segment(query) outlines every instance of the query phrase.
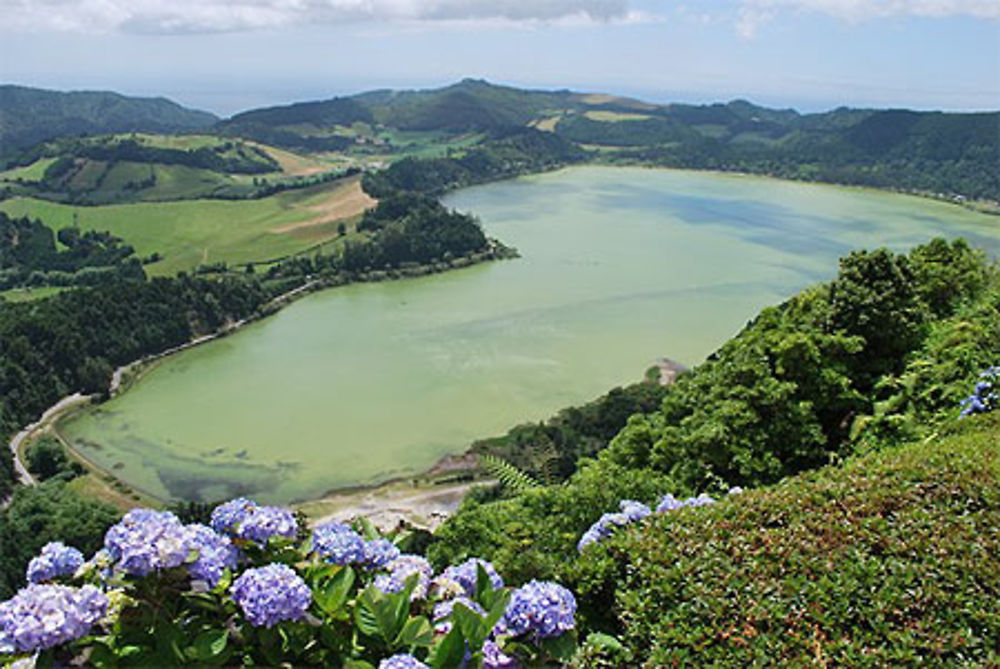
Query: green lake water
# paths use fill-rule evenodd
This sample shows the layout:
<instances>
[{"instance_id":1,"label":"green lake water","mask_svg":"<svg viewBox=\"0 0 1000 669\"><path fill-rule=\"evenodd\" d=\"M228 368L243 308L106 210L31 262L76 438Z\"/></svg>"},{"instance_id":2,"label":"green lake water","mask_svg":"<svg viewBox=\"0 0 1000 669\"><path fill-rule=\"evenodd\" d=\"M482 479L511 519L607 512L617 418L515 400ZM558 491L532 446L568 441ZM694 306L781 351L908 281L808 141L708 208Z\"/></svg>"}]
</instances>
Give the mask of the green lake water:
<instances>
[{"instance_id":1,"label":"green lake water","mask_svg":"<svg viewBox=\"0 0 1000 669\"><path fill-rule=\"evenodd\" d=\"M213 500L244 494L274 503L316 498L330 489L378 481L426 469L443 455L463 451L472 439L499 434L519 422L544 419L560 408L592 399L613 387L636 380L661 355L694 365L739 330L762 306L777 303L807 285L834 276L837 258L851 249L884 245L901 250L937 235L963 235L995 255L1000 251L1000 219L909 196L738 176L633 168L582 167L463 190L446 198L449 206L479 214L488 233L519 249L523 257L418 279L351 286L316 293L234 335L166 359L127 393L62 425L64 433L87 456L138 488L161 497Z\"/></svg>"}]
</instances>

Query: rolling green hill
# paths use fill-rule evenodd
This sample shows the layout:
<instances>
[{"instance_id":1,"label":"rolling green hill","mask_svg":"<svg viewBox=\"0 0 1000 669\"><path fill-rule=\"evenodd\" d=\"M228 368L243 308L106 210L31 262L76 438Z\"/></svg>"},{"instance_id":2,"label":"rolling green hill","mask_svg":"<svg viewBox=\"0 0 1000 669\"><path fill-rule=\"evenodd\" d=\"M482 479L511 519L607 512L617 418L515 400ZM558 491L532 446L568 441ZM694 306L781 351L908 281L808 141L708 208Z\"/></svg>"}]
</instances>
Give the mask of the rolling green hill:
<instances>
[{"instance_id":1,"label":"rolling green hill","mask_svg":"<svg viewBox=\"0 0 1000 669\"><path fill-rule=\"evenodd\" d=\"M138 131L165 132L205 129L217 122L217 117L210 113L188 109L164 98L141 98L124 96L116 93L87 91L61 92L3 84L0 88L0 158L12 155L18 151L37 143L61 136Z\"/></svg>"}]
</instances>

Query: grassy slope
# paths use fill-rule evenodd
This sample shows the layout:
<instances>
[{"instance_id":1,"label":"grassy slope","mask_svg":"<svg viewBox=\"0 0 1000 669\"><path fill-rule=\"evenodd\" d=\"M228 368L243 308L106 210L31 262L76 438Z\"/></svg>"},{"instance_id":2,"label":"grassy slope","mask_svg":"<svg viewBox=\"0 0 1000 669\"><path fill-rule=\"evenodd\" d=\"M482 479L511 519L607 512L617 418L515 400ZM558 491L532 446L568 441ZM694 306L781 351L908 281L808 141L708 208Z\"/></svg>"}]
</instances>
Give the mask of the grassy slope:
<instances>
[{"instance_id":1,"label":"grassy slope","mask_svg":"<svg viewBox=\"0 0 1000 669\"><path fill-rule=\"evenodd\" d=\"M990 414L962 422L951 435L874 454L794 478L775 486L742 494L711 507L657 516L641 530L626 532L581 558L579 574L582 600L599 618L608 611L608 593L614 592L614 613L627 646L651 667L688 661L743 666L752 662L853 665L910 663L915 661L1000 663L1000 416Z\"/></svg>"},{"instance_id":2,"label":"grassy slope","mask_svg":"<svg viewBox=\"0 0 1000 669\"><path fill-rule=\"evenodd\" d=\"M202 263L224 261L230 263L259 261L299 251L336 236L338 222L334 221L281 233L271 232L276 228L308 220L318 214L309 208L319 206L342 193L347 188L356 188L358 177L250 201L197 200L157 203L146 203L92 207L77 207L28 198L16 198L0 203L0 209L11 215L37 217L55 230L72 225L74 211L78 214L79 226L84 229L108 230L134 246L138 255L146 256L158 251L165 259L146 268L151 275L167 275L182 270L190 270Z\"/></svg>"}]
</instances>

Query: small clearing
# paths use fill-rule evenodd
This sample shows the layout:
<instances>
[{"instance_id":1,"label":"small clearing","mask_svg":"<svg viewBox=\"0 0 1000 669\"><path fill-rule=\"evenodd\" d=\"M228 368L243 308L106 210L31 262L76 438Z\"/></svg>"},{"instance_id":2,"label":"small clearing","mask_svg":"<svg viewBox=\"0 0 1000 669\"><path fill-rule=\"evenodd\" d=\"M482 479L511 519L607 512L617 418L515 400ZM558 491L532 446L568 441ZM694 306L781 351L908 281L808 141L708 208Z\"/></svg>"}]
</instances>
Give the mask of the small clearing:
<instances>
[{"instance_id":1,"label":"small clearing","mask_svg":"<svg viewBox=\"0 0 1000 669\"><path fill-rule=\"evenodd\" d=\"M357 216L375 205L377 201L362 190L359 177L355 177L343 186L330 193L329 196L318 202L304 207L308 211L315 215L307 220L284 225L271 230L272 233L283 234Z\"/></svg>"},{"instance_id":2,"label":"small clearing","mask_svg":"<svg viewBox=\"0 0 1000 669\"><path fill-rule=\"evenodd\" d=\"M246 142L246 144L260 149L272 157L279 165L284 174L292 176L310 176L329 171L337 166L331 163L300 155L290 151L254 142Z\"/></svg>"}]
</instances>

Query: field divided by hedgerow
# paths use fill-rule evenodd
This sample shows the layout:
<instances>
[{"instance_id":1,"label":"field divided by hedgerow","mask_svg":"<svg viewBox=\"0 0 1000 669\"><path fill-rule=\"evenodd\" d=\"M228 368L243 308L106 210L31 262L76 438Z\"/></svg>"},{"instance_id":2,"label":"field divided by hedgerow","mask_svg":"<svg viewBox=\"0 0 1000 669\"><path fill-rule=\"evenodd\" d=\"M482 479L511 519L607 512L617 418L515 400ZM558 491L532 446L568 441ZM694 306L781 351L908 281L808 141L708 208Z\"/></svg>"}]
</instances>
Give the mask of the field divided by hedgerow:
<instances>
[{"instance_id":1,"label":"field divided by hedgerow","mask_svg":"<svg viewBox=\"0 0 1000 669\"><path fill-rule=\"evenodd\" d=\"M55 230L71 226L76 222L84 230L108 231L132 245L141 258L157 253L164 259L146 266L151 275L168 275L181 271L189 271L201 264L225 262L231 264L262 261L297 252L338 236L338 225L353 218L359 212L344 212L343 218L330 220L326 212L340 199L356 197L360 185L357 176L308 188L288 191L264 198L244 201L201 200L97 206L75 206L50 202L32 198L15 198L0 202L0 210L12 216L26 216L39 219Z\"/></svg>"}]
</instances>

